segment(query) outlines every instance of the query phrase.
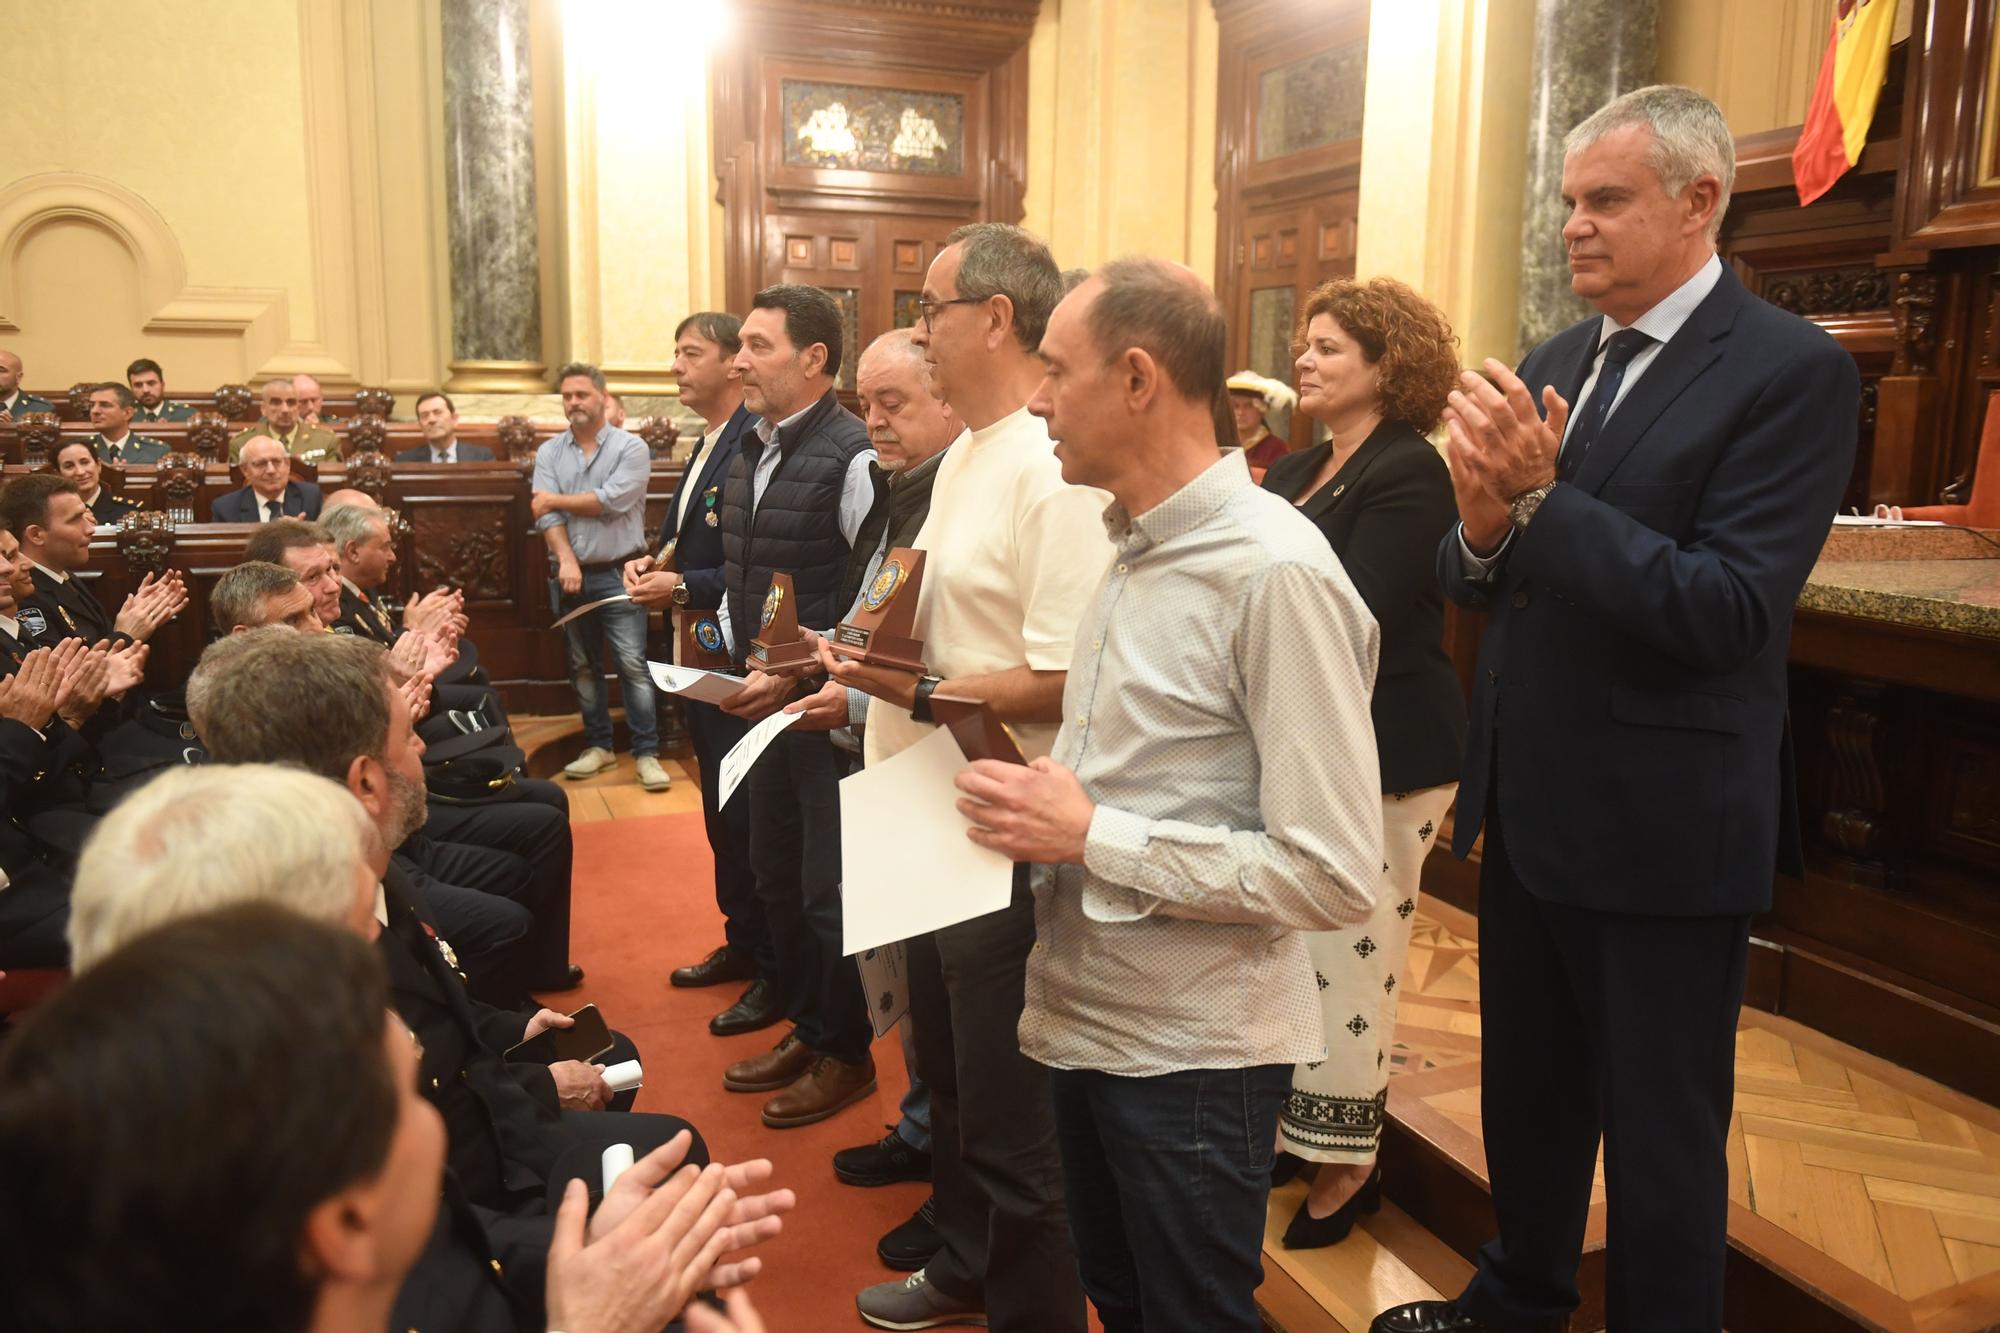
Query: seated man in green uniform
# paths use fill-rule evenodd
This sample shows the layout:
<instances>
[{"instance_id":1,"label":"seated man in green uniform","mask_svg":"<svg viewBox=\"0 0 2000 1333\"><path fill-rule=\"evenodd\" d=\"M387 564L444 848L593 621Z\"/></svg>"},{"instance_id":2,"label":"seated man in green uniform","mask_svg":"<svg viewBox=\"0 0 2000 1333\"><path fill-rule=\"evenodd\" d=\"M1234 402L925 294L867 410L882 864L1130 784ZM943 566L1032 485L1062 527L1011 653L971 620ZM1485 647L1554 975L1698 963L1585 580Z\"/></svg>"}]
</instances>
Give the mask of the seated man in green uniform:
<instances>
[{"instance_id":1,"label":"seated man in green uniform","mask_svg":"<svg viewBox=\"0 0 2000 1333\"><path fill-rule=\"evenodd\" d=\"M135 397L129 388L114 381L94 385L90 393L90 420L98 432L87 441L101 460L129 465L157 463L169 450L165 442L137 434L130 427L136 405Z\"/></svg>"},{"instance_id":2,"label":"seated man in green uniform","mask_svg":"<svg viewBox=\"0 0 2000 1333\"><path fill-rule=\"evenodd\" d=\"M263 415L258 422L235 434L230 443L230 462L238 462L244 443L260 435L277 440L292 457L315 463L335 460L339 453L337 437L330 430L301 422L298 390L291 378L279 377L267 381L262 392Z\"/></svg>"},{"instance_id":3,"label":"seated man in green uniform","mask_svg":"<svg viewBox=\"0 0 2000 1333\"><path fill-rule=\"evenodd\" d=\"M20 387L24 370L22 359L12 352L0 348L0 424L14 424L27 414L55 412L55 408L49 401L25 392Z\"/></svg>"},{"instance_id":4,"label":"seated man in green uniform","mask_svg":"<svg viewBox=\"0 0 2000 1333\"><path fill-rule=\"evenodd\" d=\"M139 358L127 367L127 383L137 402L133 420L143 423L154 422L182 422L192 420L195 411L189 404L170 402L165 399L163 371L157 362L148 358Z\"/></svg>"}]
</instances>

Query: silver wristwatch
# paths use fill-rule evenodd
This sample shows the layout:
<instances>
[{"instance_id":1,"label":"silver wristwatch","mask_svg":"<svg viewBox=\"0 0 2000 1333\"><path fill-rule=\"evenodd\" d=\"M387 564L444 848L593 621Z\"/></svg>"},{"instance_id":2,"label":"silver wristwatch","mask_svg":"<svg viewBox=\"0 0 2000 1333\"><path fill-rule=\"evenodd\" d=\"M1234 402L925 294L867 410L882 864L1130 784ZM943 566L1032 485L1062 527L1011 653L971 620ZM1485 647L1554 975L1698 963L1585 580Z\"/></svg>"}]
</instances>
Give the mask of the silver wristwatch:
<instances>
[{"instance_id":1,"label":"silver wristwatch","mask_svg":"<svg viewBox=\"0 0 2000 1333\"><path fill-rule=\"evenodd\" d=\"M1524 529L1540 506L1557 485L1552 481L1524 492L1514 497L1509 504L1511 525L1517 529Z\"/></svg>"}]
</instances>

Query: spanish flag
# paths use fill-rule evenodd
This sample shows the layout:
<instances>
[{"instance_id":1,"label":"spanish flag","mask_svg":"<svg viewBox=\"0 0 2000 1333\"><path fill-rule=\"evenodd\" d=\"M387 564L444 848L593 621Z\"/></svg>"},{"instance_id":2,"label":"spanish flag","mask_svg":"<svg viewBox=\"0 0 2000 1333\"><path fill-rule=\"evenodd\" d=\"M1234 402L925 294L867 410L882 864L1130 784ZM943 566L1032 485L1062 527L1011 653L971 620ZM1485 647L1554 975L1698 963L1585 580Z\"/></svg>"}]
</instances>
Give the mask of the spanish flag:
<instances>
[{"instance_id":1,"label":"spanish flag","mask_svg":"<svg viewBox=\"0 0 2000 1333\"><path fill-rule=\"evenodd\" d=\"M1839 0L1829 41L1793 157L1796 185L1802 207L1826 192L1859 159L1884 79L1894 26L1896 0Z\"/></svg>"}]
</instances>

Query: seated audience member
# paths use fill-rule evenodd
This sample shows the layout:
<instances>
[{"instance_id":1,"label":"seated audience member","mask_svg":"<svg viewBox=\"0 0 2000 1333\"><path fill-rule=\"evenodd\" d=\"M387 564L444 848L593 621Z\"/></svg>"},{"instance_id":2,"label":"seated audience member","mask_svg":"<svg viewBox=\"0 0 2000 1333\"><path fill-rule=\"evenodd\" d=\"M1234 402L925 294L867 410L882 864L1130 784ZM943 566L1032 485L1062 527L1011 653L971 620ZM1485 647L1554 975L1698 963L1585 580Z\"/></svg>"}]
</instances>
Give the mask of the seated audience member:
<instances>
[{"instance_id":1,"label":"seated audience member","mask_svg":"<svg viewBox=\"0 0 2000 1333\"><path fill-rule=\"evenodd\" d=\"M718 1265L719 1254L777 1232L789 1195L736 1198L764 1164L671 1176L674 1146L633 1166L585 1233L581 1191L563 1210L546 1270L547 1317L504 1289L498 1261L467 1246L481 1226L444 1170L445 1133L421 1091L423 1049L393 1011L382 960L349 930L262 901L172 920L109 953L33 1016L0 1056L0 1174L12 1197L46 1199L48 1210L8 1209L0 1223L0 1324L58 1333L137 1328L179 1333L225 1329L318 1333L404 1327L652 1333L703 1283L754 1274L757 1260ZM675 1208L638 1208L658 1189Z\"/></svg>"},{"instance_id":2,"label":"seated audience member","mask_svg":"<svg viewBox=\"0 0 2000 1333\"><path fill-rule=\"evenodd\" d=\"M110 381L93 386L89 399L90 420L97 432L88 442L102 460L129 464L154 464L168 452L168 446L161 441L136 434L130 428L135 406L134 396L126 386Z\"/></svg>"},{"instance_id":3,"label":"seated audience member","mask_svg":"<svg viewBox=\"0 0 2000 1333\"><path fill-rule=\"evenodd\" d=\"M74 483L49 473L33 473L11 479L0 493L0 525L13 533L29 566L35 593L20 606L18 616L31 634L50 642L72 637L119 642L144 641L187 606L187 596L179 571L157 578L149 573L113 617L98 601L90 587L72 576L88 565L94 520Z\"/></svg>"},{"instance_id":4,"label":"seated audience member","mask_svg":"<svg viewBox=\"0 0 2000 1333\"><path fill-rule=\"evenodd\" d=\"M621 397L615 393L607 393L605 420L607 425L623 429L626 421L626 410Z\"/></svg>"},{"instance_id":5,"label":"seated audience member","mask_svg":"<svg viewBox=\"0 0 2000 1333\"><path fill-rule=\"evenodd\" d=\"M338 458L338 441L330 430L302 422L299 417L299 395L294 382L288 378L274 378L265 384L261 397L263 414L260 420L231 438L230 462L238 462L245 444L260 436L275 440L290 456L314 463Z\"/></svg>"},{"instance_id":6,"label":"seated audience member","mask_svg":"<svg viewBox=\"0 0 2000 1333\"><path fill-rule=\"evenodd\" d=\"M292 378L292 383L298 397L298 417L302 426L315 427L324 425L324 390L317 378L307 373L297 373Z\"/></svg>"},{"instance_id":7,"label":"seated audience member","mask_svg":"<svg viewBox=\"0 0 2000 1333\"><path fill-rule=\"evenodd\" d=\"M1268 414L1281 408L1289 409L1296 406L1297 394L1286 384L1245 369L1227 380L1228 397L1235 428L1232 442L1242 448L1249 466L1254 469L1267 469L1286 454L1289 442L1270 431L1267 420Z\"/></svg>"},{"instance_id":8,"label":"seated audience member","mask_svg":"<svg viewBox=\"0 0 2000 1333\"><path fill-rule=\"evenodd\" d=\"M88 441L72 439L61 442L56 450L54 461L57 474L75 485L98 526L115 525L138 506L106 491L101 484L102 467L97 453Z\"/></svg>"},{"instance_id":9,"label":"seated audience member","mask_svg":"<svg viewBox=\"0 0 2000 1333\"><path fill-rule=\"evenodd\" d=\"M456 436L458 418L452 400L442 392L432 391L419 396L415 405L417 419L425 443L394 455L394 462L405 464L440 464L493 461L492 451L484 446L458 443Z\"/></svg>"},{"instance_id":10,"label":"seated audience member","mask_svg":"<svg viewBox=\"0 0 2000 1333\"><path fill-rule=\"evenodd\" d=\"M285 519L262 527L250 537L245 546L245 560L278 564L293 570L313 598L314 610L324 628L339 619L340 578L330 535L319 523L300 519Z\"/></svg>"},{"instance_id":11,"label":"seated audience member","mask_svg":"<svg viewBox=\"0 0 2000 1333\"><path fill-rule=\"evenodd\" d=\"M192 420L195 410L188 404L166 401L163 372L158 362L141 357L127 367L127 383L136 401L133 419L139 422L183 422Z\"/></svg>"},{"instance_id":12,"label":"seated audience member","mask_svg":"<svg viewBox=\"0 0 2000 1333\"><path fill-rule=\"evenodd\" d=\"M1189 271L1163 261L1131 258L1106 265L1057 305L1039 350L1047 372L1029 407L1047 421L1065 481L1110 492L1104 520L1117 552L1078 628L1054 753L1031 768L983 760L958 775L976 842L1034 866L1036 944L1027 959L1020 1050L1047 1067L1081 1281L1107 1328L1184 1333L1255 1333L1274 1140L1293 1065L1328 1053L1304 931L1346 927L1368 914L1382 881L1380 781L1369 702L1376 671L1377 626L1324 539L1285 499L1256 488L1240 453L1217 453L1213 407L1222 389L1226 321L1212 293ZM1239 1003L1216 1003L1216 977L1256 991Z\"/></svg>"},{"instance_id":13,"label":"seated audience member","mask_svg":"<svg viewBox=\"0 0 2000 1333\"><path fill-rule=\"evenodd\" d=\"M229 635L269 625L285 625L305 633L321 633L325 627L319 622L311 593L294 570L265 561L250 559L224 573L211 588L209 603L212 620L218 635Z\"/></svg>"},{"instance_id":14,"label":"seated audience member","mask_svg":"<svg viewBox=\"0 0 2000 1333\"><path fill-rule=\"evenodd\" d=\"M20 357L11 351L0 349L0 424L12 424L29 413L53 413L56 409L49 401L25 392L20 386L25 367Z\"/></svg>"},{"instance_id":15,"label":"seated audience member","mask_svg":"<svg viewBox=\"0 0 2000 1333\"><path fill-rule=\"evenodd\" d=\"M293 481L290 477L291 457L275 438L253 435L239 450L239 459L247 484L239 490L217 497L210 508L213 522L264 523L291 516L317 520L323 504L321 489L313 482Z\"/></svg>"},{"instance_id":16,"label":"seated audience member","mask_svg":"<svg viewBox=\"0 0 2000 1333\"><path fill-rule=\"evenodd\" d=\"M58 706L67 673L84 649L81 640L69 640L59 648L25 649L14 636L10 604L0 615L0 721L0 799L10 817L0 821L0 869L7 887L0 894L0 968L55 968L67 964L65 934L70 902L70 877L61 857L28 829L28 818L64 786L82 782L96 762L87 745L59 717Z\"/></svg>"}]
</instances>

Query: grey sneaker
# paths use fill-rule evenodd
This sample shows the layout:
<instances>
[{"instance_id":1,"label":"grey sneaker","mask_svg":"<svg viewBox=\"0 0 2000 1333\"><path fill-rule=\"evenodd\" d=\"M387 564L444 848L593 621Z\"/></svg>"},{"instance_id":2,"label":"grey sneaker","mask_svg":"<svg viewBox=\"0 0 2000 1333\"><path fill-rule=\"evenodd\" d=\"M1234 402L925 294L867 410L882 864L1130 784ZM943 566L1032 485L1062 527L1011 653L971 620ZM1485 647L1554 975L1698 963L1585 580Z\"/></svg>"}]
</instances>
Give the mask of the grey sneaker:
<instances>
[{"instance_id":1,"label":"grey sneaker","mask_svg":"<svg viewBox=\"0 0 2000 1333\"><path fill-rule=\"evenodd\" d=\"M948 1297L931 1287L924 1271L920 1270L903 1279L890 1281L865 1288L856 1298L858 1310L864 1320L874 1327L893 1330L919 1330L947 1326L987 1327L988 1321L984 1312Z\"/></svg>"},{"instance_id":2,"label":"grey sneaker","mask_svg":"<svg viewBox=\"0 0 2000 1333\"><path fill-rule=\"evenodd\" d=\"M572 779L587 778L617 765L616 755L610 750L600 747L588 747L574 760L563 769L564 777Z\"/></svg>"},{"instance_id":3,"label":"grey sneaker","mask_svg":"<svg viewBox=\"0 0 2000 1333\"><path fill-rule=\"evenodd\" d=\"M672 780L656 756L646 755L637 757L635 764L636 772L639 784L644 790L654 792L669 790Z\"/></svg>"}]
</instances>

